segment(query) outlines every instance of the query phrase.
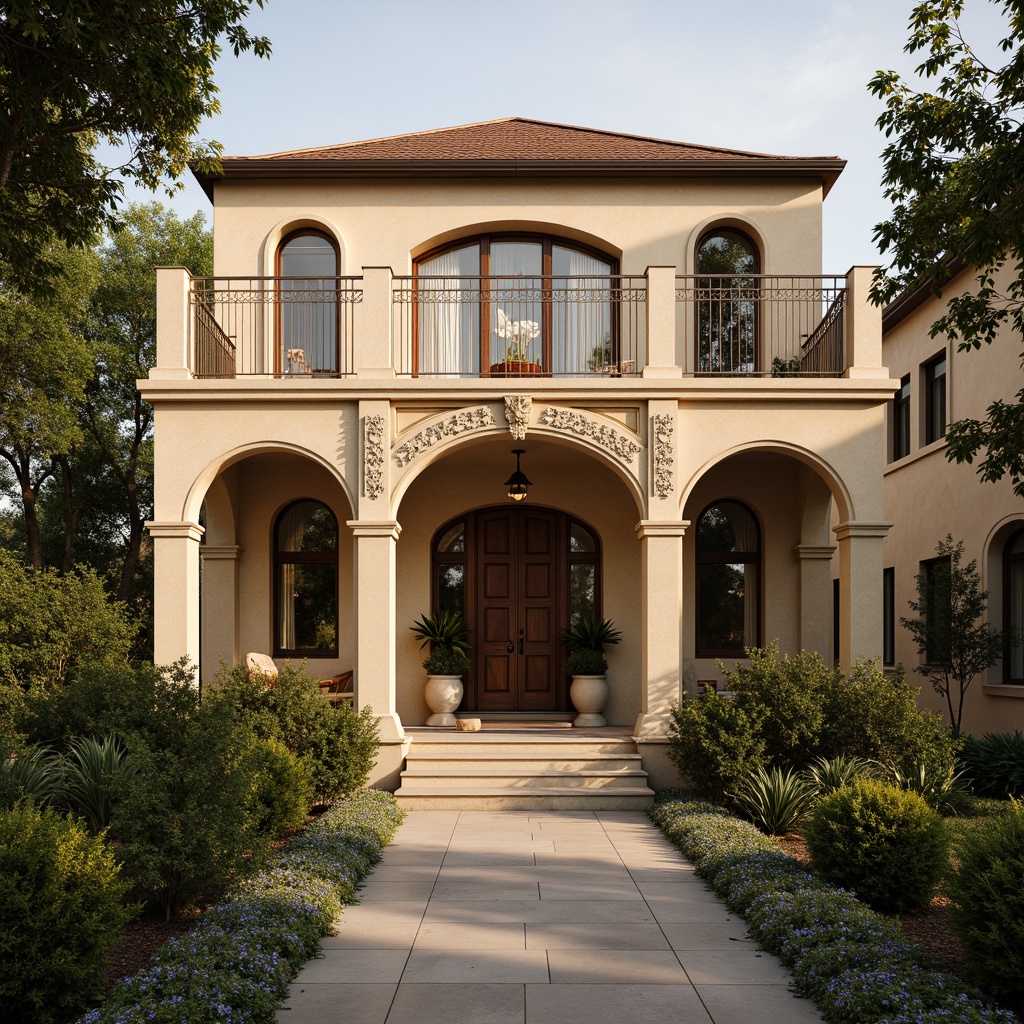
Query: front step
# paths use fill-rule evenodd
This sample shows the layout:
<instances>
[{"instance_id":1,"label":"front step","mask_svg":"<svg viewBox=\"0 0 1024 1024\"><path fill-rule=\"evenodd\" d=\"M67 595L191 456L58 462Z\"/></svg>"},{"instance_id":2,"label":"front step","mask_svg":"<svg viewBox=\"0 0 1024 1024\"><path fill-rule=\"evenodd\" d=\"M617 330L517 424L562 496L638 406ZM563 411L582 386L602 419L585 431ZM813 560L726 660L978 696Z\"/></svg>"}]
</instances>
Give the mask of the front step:
<instances>
[{"instance_id":1,"label":"front step","mask_svg":"<svg viewBox=\"0 0 1024 1024\"><path fill-rule=\"evenodd\" d=\"M633 740L627 737L576 735L556 729L549 733L534 730L414 737L396 796L401 807L427 809L472 809L579 810L647 809L654 799Z\"/></svg>"}]
</instances>

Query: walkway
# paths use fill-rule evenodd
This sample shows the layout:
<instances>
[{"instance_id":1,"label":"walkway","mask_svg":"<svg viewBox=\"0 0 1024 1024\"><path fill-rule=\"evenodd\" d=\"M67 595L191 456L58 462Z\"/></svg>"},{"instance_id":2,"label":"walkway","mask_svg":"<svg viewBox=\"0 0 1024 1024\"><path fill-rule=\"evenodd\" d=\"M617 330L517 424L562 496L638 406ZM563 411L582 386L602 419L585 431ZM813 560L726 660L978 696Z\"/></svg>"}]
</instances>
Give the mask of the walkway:
<instances>
[{"instance_id":1,"label":"walkway","mask_svg":"<svg viewBox=\"0 0 1024 1024\"><path fill-rule=\"evenodd\" d=\"M643 813L627 811L567 812L521 811L410 811L378 868L366 879L361 904L346 909L335 935L323 940L324 957L308 963L292 986L280 1024L622 1024L634 1020L644 1024L809 1024L822 1020L811 1003L791 995L783 966L746 938L744 925L713 895Z\"/></svg>"}]
</instances>

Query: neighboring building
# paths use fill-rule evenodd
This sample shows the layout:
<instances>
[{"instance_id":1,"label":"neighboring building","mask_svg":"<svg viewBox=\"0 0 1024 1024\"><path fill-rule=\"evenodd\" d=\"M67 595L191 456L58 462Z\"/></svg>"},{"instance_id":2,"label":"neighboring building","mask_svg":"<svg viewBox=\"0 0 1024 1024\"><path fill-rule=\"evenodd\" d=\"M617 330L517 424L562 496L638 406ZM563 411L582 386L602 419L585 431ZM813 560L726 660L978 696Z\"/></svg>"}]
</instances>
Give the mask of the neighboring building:
<instances>
[{"instance_id":1,"label":"neighboring building","mask_svg":"<svg viewBox=\"0 0 1024 1024\"><path fill-rule=\"evenodd\" d=\"M439 608L462 609L475 632L463 710L480 715L562 717L571 711L557 634L574 615L612 618L625 637L611 653L609 723L631 727L656 784L674 780L663 758L671 704L749 646L778 638L783 650L833 653L832 556L837 553L839 663L882 651L877 597L886 528L882 490L884 415L894 387L881 358L880 312L867 299L872 268L821 276L821 204L844 165L837 157L775 157L514 118L405 136L223 162L222 177L198 176L214 204L215 279L194 281L180 268L158 272L158 365L139 387L155 408L155 658L166 663L188 653L206 678L251 650L307 661L320 676L354 668L356 703L375 708L384 742L377 778L393 782L410 740L404 729L426 721L421 655L408 628L420 613ZM514 449L531 484L526 501L510 502L503 483L516 468Z\"/></svg>"},{"instance_id":2,"label":"neighboring building","mask_svg":"<svg viewBox=\"0 0 1024 1024\"><path fill-rule=\"evenodd\" d=\"M1007 329L991 344L966 353L943 337L930 337L930 327L944 313L946 300L973 285L972 268L962 268L946 287L946 298L936 299L927 287L902 295L883 312L883 360L900 384L887 414L885 518L895 523L884 543L883 610L885 640L883 654L886 666L904 665L908 680L922 682L921 704L947 714L945 700L911 669L923 663L909 632L898 624L901 616L911 616L907 603L917 597L916 576L934 563L936 544L948 534L965 543L963 563L976 559L984 588L989 592L988 617L995 624L1024 633L1024 501L1015 495L1008 477L996 483L981 482L975 465L949 463L946 458L945 434L948 423L965 418L984 419L989 404L998 399L1014 401L1022 386L1021 339ZM979 735L1024 727L1024 647L1009 647L1000 662L972 683L965 700L963 730Z\"/></svg>"}]
</instances>

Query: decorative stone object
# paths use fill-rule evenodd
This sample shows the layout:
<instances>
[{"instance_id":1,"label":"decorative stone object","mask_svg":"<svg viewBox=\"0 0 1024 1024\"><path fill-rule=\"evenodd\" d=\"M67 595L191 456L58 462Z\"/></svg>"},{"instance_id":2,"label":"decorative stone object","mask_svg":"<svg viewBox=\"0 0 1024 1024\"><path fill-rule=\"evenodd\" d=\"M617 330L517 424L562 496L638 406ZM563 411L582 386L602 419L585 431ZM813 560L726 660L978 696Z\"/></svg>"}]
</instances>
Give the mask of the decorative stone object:
<instances>
[{"instance_id":1,"label":"decorative stone object","mask_svg":"<svg viewBox=\"0 0 1024 1024\"><path fill-rule=\"evenodd\" d=\"M608 699L609 691L606 675L577 675L572 678L570 689L570 697L574 706L579 713L573 722L573 726L582 728L607 726L607 722L602 714Z\"/></svg>"},{"instance_id":2,"label":"decorative stone object","mask_svg":"<svg viewBox=\"0 0 1024 1024\"><path fill-rule=\"evenodd\" d=\"M432 445L465 432L496 425L494 415L489 406L482 406L477 408L462 410L442 420L422 429L394 450L393 456L398 466L403 467L409 464L416 456L429 449Z\"/></svg>"},{"instance_id":3,"label":"decorative stone object","mask_svg":"<svg viewBox=\"0 0 1024 1024\"><path fill-rule=\"evenodd\" d=\"M505 396L505 414L513 438L517 440L525 440L532 411L532 397L523 395Z\"/></svg>"},{"instance_id":4,"label":"decorative stone object","mask_svg":"<svg viewBox=\"0 0 1024 1024\"><path fill-rule=\"evenodd\" d=\"M364 495L374 501L383 495L385 489L384 478L384 458L385 419L383 415L371 415L364 418L364 437L363 454L364 458L363 479Z\"/></svg>"},{"instance_id":5,"label":"decorative stone object","mask_svg":"<svg viewBox=\"0 0 1024 1024\"><path fill-rule=\"evenodd\" d=\"M458 719L456 723L456 731L463 732L476 732L481 730L482 726L482 720L477 717L472 719Z\"/></svg>"},{"instance_id":6,"label":"decorative stone object","mask_svg":"<svg viewBox=\"0 0 1024 1024\"><path fill-rule=\"evenodd\" d=\"M627 464L632 464L635 456L641 452L641 446L611 427L573 410L548 406L541 417L543 424L592 440Z\"/></svg>"},{"instance_id":7,"label":"decorative stone object","mask_svg":"<svg viewBox=\"0 0 1024 1024\"><path fill-rule=\"evenodd\" d=\"M666 499L673 490L673 482L672 467L674 462L673 447L673 421L670 415L654 415L652 424L653 444L652 448L654 493L659 499Z\"/></svg>"},{"instance_id":8,"label":"decorative stone object","mask_svg":"<svg viewBox=\"0 0 1024 1024\"><path fill-rule=\"evenodd\" d=\"M426 721L426 725L432 727L457 727L457 721L453 713L461 702L464 690L461 677L448 675L428 675L424 691L426 702L433 713Z\"/></svg>"}]
</instances>

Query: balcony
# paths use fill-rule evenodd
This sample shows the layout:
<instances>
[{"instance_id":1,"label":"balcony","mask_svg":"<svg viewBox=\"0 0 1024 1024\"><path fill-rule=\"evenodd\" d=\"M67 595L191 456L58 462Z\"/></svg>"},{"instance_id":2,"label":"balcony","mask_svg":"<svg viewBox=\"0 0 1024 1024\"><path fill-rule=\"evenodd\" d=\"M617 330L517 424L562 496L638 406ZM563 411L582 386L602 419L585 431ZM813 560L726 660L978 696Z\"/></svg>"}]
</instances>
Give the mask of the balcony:
<instances>
[{"instance_id":1,"label":"balcony","mask_svg":"<svg viewBox=\"0 0 1024 1024\"><path fill-rule=\"evenodd\" d=\"M322 379L383 376L415 379L560 378L597 381L646 377L741 378L799 378L861 376L880 364L880 335L865 294L871 271L857 267L847 276L678 276L672 268L656 267L641 275L570 277L397 277L387 268L364 268L363 275L320 280L289 278L192 278L179 269L161 270L157 376L212 378Z\"/></svg>"}]
</instances>

